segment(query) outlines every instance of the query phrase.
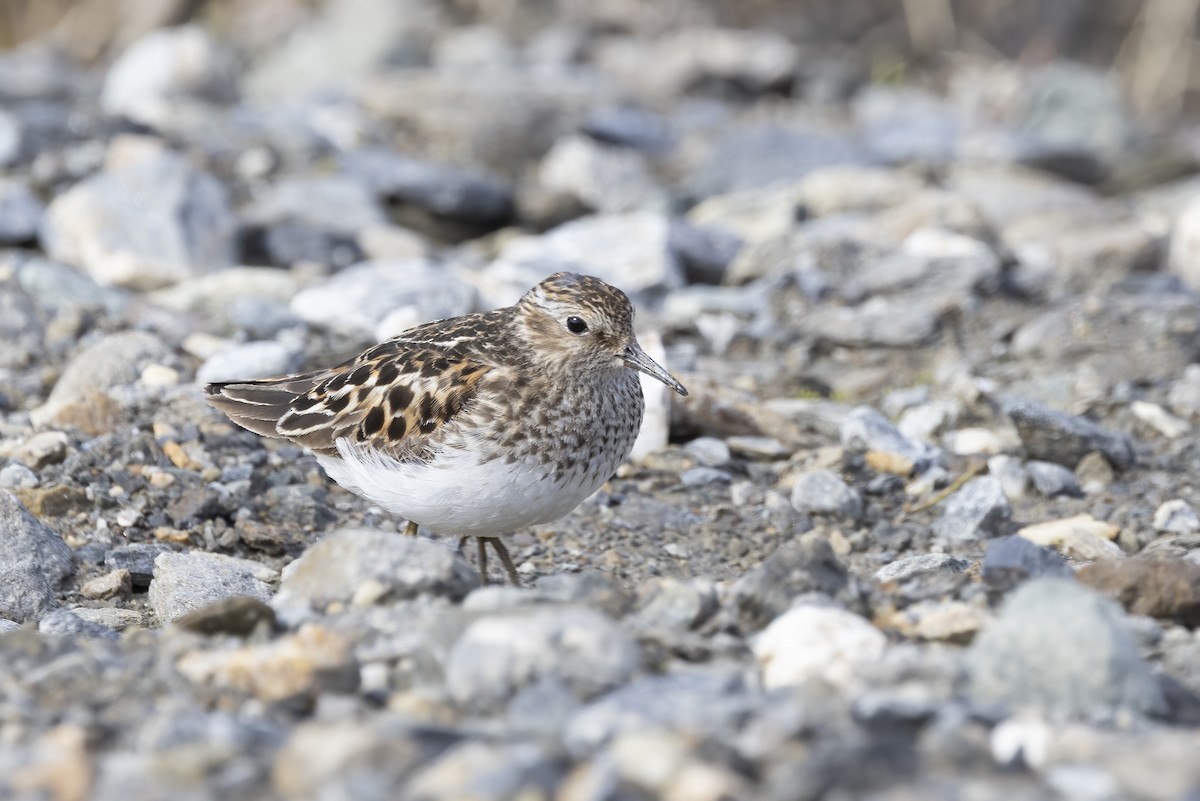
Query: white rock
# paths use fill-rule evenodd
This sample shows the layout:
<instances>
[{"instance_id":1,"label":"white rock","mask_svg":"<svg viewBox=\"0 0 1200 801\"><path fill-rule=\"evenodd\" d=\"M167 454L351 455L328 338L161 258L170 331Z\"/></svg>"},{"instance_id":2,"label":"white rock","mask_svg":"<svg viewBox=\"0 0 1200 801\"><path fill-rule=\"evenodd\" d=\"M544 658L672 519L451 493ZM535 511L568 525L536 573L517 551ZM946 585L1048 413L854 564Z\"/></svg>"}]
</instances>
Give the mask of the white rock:
<instances>
[{"instance_id":1,"label":"white rock","mask_svg":"<svg viewBox=\"0 0 1200 801\"><path fill-rule=\"evenodd\" d=\"M1130 407L1132 412L1139 420L1167 438L1174 439L1188 432L1191 427L1188 422L1172 414L1159 405L1143 401L1134 401Z\"/></svg>"},{"instance_id":2,"label":"white rock","mask_svg":"<svg viewBox=\"0 0 1200 801\"><path fill-rule=\"evenodd\" d=\"M663 208L666 203L666 194L650 174L642 156L634 150L604 145L582 136L571 136L558 140L542 161L538 174L541 184L550 191L571 196L590 209L605 213L621 213L644 209Z\"/></svg>"},{"instance_id":3,"label":"white rock","mask_svg":"<svg viewBox=\"0 0 1200 801\"><path fill-rule=\"evenodd\" d=\"M1176 221L1171 236L1168 258L1168 269L1183 280L1193 290L1200 291L1200 198L1196 198L1183 208Z\"/></svg>"},{"instance_id":4,"label":"white rock","mask_svg":"<svg viewBox=\"0 0 1200 801\"><path fill-rule=\"evenodd\" d=\"M509 264L521 266L536 265L543 276L559 269L570 269L594 275L630 294L648 290L681 287L684 282L682 268L669 246L670 222L664 214L651 212L639 212L627 214L585 217L564 224L542 235L516 237L506 244L492 269L512 269Z\"/></svg>"},{"instance_id":5,"label":"white rock","mask_svg":"<svg viewBox=\"0 0 1200 801\"><path fill-rule=\"evenodd\" d=\"M774 620L754 641L752 648L762 672L764 687L773 689L817 678L822 679L842 689L851 689L856 685L859 668L876 662L883 656L886 646L886 636L860 616L841 609L829 607L801 606L790 610Z\"/></svg>"},{"instance_id":6,"label":"white rock","mask_svg":"<svg viewBox=\"0 0 1200 801\"><path fill-rule=\"evenodd\" d=\"M1153 525L1155 530L1167 533L1184 534L1200 531L1200 517L1192 506L1182 499L1175 499L1163 503L1156 511L1153 518Z\"/></svg>"},{"instance_id":7,"label":"white rock","mask_svg":"<svg viewBox=\"0 0 1200 801\"><path fill-rule=\"evenodd\" d=\"M100 98L101 106L106 113L123 115L129 119L154 127L169 122L176 101L183 95L231 95L234 91L233 73L216 44L203 28L196 26L157 29L137 41L124 51L108 71Z\"/></svg>"},{"instance_id":8,"label":"white rock","mask_svg":"<svg viewBox=\"0 0 1200 801\"><path fill-rule=\"evenodd\" d=\"M1120 559L1126 555L1113 541L1119 533L1119 528L1111 524L1096 520L1089 515L1084 514L1068 518L1027 526L1017 531L1020 536L1042 546L1053 548L1066 556L1083 561L1091 561L1099 559Z\"/></svg>"}]
</instances>

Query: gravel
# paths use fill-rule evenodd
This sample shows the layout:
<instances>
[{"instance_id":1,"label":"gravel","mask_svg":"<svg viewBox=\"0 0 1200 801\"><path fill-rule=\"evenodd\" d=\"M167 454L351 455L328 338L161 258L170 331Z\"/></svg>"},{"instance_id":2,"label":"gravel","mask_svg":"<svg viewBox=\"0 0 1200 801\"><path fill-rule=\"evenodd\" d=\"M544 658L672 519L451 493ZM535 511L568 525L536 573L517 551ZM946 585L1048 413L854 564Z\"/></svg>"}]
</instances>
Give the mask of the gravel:
<instances>
[{"instance_id":1,"label":"gravel","mask_svg":"<svg viewBox=\"0 0 1200 801\"><path fill-rule=\"evenodd\" d=\"M1092 4L1074 4L1050 25L1034 6L940 30L908 7L864 15L858 4L738 4L625 3L458 3L451 13L416 0L329 0L263 16L255 3L174 9L171 26L133 4L110 31L104 13L13 28L13 47L0 53L0 733L0 798L675 799L968 798L1181 799L1200 789L1200 498L1191 479L1200 469L1199 179L1186 175L1196 126L1120 88L1100 51L1130 34ZM242 431L203 403L203 382L330 367L415 324L506 304L560 268L595 273L631 295L640 342L690 389L686 399L647 383L647 419L633 459L562 520L505 535L521 585L481 585L471 546L399 533L404 523L332 483L304 448ZM966 29L993 47L962 60L931 46ZM1054 29L1049 57L1004 59L1028 49L1019 32ZM896 71L879 52L921 53Z\"/></svg>"}]
</instances>

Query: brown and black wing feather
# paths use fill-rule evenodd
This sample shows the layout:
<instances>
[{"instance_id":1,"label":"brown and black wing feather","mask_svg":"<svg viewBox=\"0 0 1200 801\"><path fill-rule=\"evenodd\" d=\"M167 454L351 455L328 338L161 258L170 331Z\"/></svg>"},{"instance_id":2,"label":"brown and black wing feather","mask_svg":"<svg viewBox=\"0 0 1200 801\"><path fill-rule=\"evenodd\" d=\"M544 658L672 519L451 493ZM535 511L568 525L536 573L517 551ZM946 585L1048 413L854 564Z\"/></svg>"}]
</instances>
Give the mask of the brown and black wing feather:
<instances>
[{"instance_id":1,"label":"brown and black wing feather","mask_svg":"<svg viewBox=\"0 0 1200 801\"><path fill-rule=\"evenodd\" d=\"M504 369L474 347L492 314L466 317L461 325L429 324L375 346L358 357L332 369L275 378L209 384L206 388L206 401L229 416L232 421L260 435L287 439L324 455L337 455L336 440L343 437L375 446L403 459L422 459L447 423L455 419L474 395L481 379L489 373Z\"/></svg>"}]
</instances>

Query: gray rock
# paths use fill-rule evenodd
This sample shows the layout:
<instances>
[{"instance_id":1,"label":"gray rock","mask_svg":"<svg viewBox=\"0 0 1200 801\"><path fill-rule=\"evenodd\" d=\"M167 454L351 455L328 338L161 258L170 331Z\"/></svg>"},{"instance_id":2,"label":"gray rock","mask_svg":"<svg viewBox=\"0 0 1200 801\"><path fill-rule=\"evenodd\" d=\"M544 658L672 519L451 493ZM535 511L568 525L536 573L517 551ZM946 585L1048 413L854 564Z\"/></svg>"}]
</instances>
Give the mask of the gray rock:
<instances>
[{"instance_id":1,"label":"gray rock","mask_svg":"<svg viewBox=\"0 0 1200 801\"><path fill-rule=\"evenodd\" d=\"M667 202L667 194L651 174L642 156L633 150L605 145L584 136L572 136L559 140L542 161L538 173L538 181L544 190L572 198L588 209L602 213L622 213L645 209L663 209Z\"/></svg>"},{"instance_id":2,"label":"gray rock","mask_svg":"<svg viewBox=\"0 0 1200 801\"><path fill-rule=\"evenodd\" d=\"M154 564L154 577L149 588L148 599L159 619L164 624L176 621L189 613L224 599L236 596L247 595L266 602L272 597L271 584L277 577L276 571L258 562L205 552L174 553L165 552L158 555Z\"/></svg>"},{"instance_id":3,"label":"gray rock","mask_svg":"<svg viewBox=\"0 0 1200 801\"><path fill-rule=\"evenodd\" d=\"M726 471L714 467L700 466L685 470L679 476L680 483L686 487L696 487L714 484L729 484L732 480L732 476Z\"/></svg>"},{"instance_id":4,"label":"gray rock","mask_svg":"<svg viewBox=\"0 0 1200 801\"><path fill-rule=\"evenodd\" d=\"M471 709L488 711L501 708L521 687L538 680L554 679L570 687L579 698L588 699L625 682L635 672L637 651L632 639L610 619L589 609L568 608L540 608L521 613L490 615L470 624L448 652L445 665L446 685L449 694L460 704Z\"/></svg>"},{"instance_id":5,"label":"gray rock","mask_svg":"<svg viewBox=\"0 0 1200 801\"><path fill-rule=\"evenodd\" d=\"M879 298L858 306L842 306L822 305L811 310L801 319L801 328L806 334L824 342L853 347L914 347L924 344L938 331L940 312L931 305L912 301L900 302Z\"/></svg>"},{"instance_id":6,"label":"gray rock","mask_svg":"<svg viewBox=\"0 0 1200 801\"><path fill-rule=\"evenodd\" d=\"M14 163L21 157L23 136L21 123L18 116L4 109L0 109L0 166L6 166Z\"/></svg>"},{"instance_id":7,"label":"gray rock","mask_svg":"<svg viewBox=\"0 0 1200 801\"><path fill-rule=\"evenodd\" d=\"M1109 293L1060 303L1018 328L1012 338L1012 354L1024 358L1034 357L1068 376L1076 375L1090 383L1098 380L1113 384L1125 381L1157 381L1163 376L1185 375L1200 342L1200 327L1178 324L1179 320L1200 318L1200 298L1188 292L1169 289L1163 292ZM1154 342L1156 347L1149 349L1141 346L1146 342ZM1095 281L1089 274L1080 281Z\"/></svg>"},{"instance_id":8,"label":"gray rock","mask_svg":"<svg viewBox=\"0 0 1200 801\"><path fill-rule=\"evenodd\" d=\"M300 320L289 312L286 305L299 290L299 281L289 273L278 269L259 267L234 267L213 272L152 293L149 298L157 306L195 315L211 323L218 333L235 334L239 329L271 331L282 327L300 325ZM278 323L270 319L258 318L284 315L284 321Z\"/></svg>"},{"instance_id":9,"label":"gray rock","mask_svg":"<svg viewBox=\"0 0 1200 801\"><path fill-rule=\"evenodd\" d=\"M343 270L321 283L301 291L291 300L291 309L305 322L355 336L375 336L377 327L388 317L402 311L410 311L411 325L461 315L474 310L475 292L471 287L428 261L413 259L363 262Z\"/></svg>"},{"instance_id":10,"label":"gray rock","mask_svg":"<svg viewBox=\"0 0 1200 801\"><path fill-rule=\"evenodd\" d=\"M1123 470L1132 467L1136 459L1131 439L1124 434L1107 431L1086 418L1061 412L1024 400L1010 400L1004 404L1004 410L1012 420L1030 457L1074 468L1083 456L1092 451L1100 451L1116 469Z\"/></svg>"},{"instance_id":11,"label":"gray rock","mask_svg":"<svg viewBox=\"0 0 1200 801\"><path fill-rule=\"evenodd\" d=\"M935 535L944 541L954 543L972 542L984 538L999 536L1006 533L1012 516L1012 510L1001 484L997 479L985 475L970 480L947 500L942 517L932 525Z\"/></svg>"},{"instance_id":12,"label":"gray rock","mask_svg":"<svg viewBox=\"0 0 1200 801\"><path fill-rule=\"evenodd\" d=\"M798 511L818 515L829 515L843 518L856 519L861 516L863 510L862 499L858 492L850 487L837 475L830 470L820 469L808 471L798 476L793 486L790 498L792 507Z\"/></svg>"},{"instance_id":13,"label":"gray rock","mask_svg":"<svg viewBox=\"0 0 1200 801\"><path fill-rule=\"evenodd\" d=\"M0 182L0 244L20 244L35 241L45 209L42 203L23 181L4 177Z\"/></svg>"},{"instance_id":14,"label":"gray rock","mask_svg":"<svg viewBox=\"0 0 1200 801\"><path fill-rule=\"evenodd\" d=\"M941 164L952 160L956 153L963 126L956 111L942 99L917 88L879 84L871 84L855 95L853 107L866 147L882 161L892 164Z\"/></svg>"},{"instance_id":15,"label":"gray rock","mask_svg":"<svg viewBox=\"0 0 1200 801\"><path fill-rule=\"evenodd\" d=\"M478 575L461 557L440 544L429 540L407 537L398 533L372 529L348 528L331 533L312 546L288 568L272 606L281 612L297 607L321 611L331 604L364 605L428 594L459 600L478 584Z\"/></svg>"},{"instance_id":16,"label":"gray rock","mask_svg":"<svg viewBox=\"0 0 1200 801\"><path fill-rule=\"evenodd\" d=\"M1032 460L1026 463L1025 468L1039 494L1045 497L1055 497L1061 495L1073 497L1081 497L1083 493L1073 471L1061 465L1050 462Z\"/></svg>"},{"instance_id":17,"label":"gray rock","mask_svg":"<svg viewBox=\"0 0 1200 801\"><path fill-rule=\"evenodd\" d=\"M476 224L499 225L509 221L515 208L511 189L498 178L486 172L418 161L387 150L360 150L346 155L342 161L348 171L362 180L375 192L391 201L411 204L439 216Z\"/></svg>"},{"instance_id":18,"label":"gray rock","mask_svg":"<svg viewBox=\"0 0 1200 801\"><path fill-rule=\"evenodd\" d=\"M43 315L25 291L12 278L0 278L0 341L4 341L4 348L0 350L0 368L12 368L23 367L42 356L44 349L45 328Z\"/></svg>"},{"instance_id":19,"label":"gray rock","mask_svg":"<svg viewBox=\"0 0 1200 801\"><path fill-rule=\"evenodd\" d=\"M931 553L911 556L893 561L876 571L873 578L880 583L899 583L931 574L945 572L961 573L969 567L969 562L943 554Z\"/></svg>"},{"instance_id":20,"label":"gray rock","mask_svg":"<svg viewBox=\"0 0 1200 801\"><path fill-rule=\"evenodd\" d=\"M506 801L526 794L549 799L562 777L562 768L557 755L550 752L547 746L532 742L491 742L475 740L460 743L415 766L403 785L406 797L428 801L453 801L470 798L474 801Z\"/></svg>"},{"instance_id":21,"label":"gray rock","mask_svg":"<svg viewBox=\"0 0 1200 801\"><path fill-rule=\"evenodd\" d=\"M579 757L592 753L618 735L626 732L652 729L685 730L719 737L728 735L757 703L755 696L748 692L740 675L710 668L706 670L681 671L660 675L644 676L594 702L580 711L569 723L564 744L572 754Z\"/></svg>"},{"instance_id":22,"label":"gray rock","mask_svg":"<svg viewBox=\"0 0 1200 801\"><path fill-rule=\"evenodd\" d=\"M1134 116L1124 99L1121 87L1111 76L1093 68L1067 62L1055 62L1027 71L1020 84L1023 95L1016 105L1018 118L1014 119L1016 154L1020 162L1085 183L1097 183L1106 177L1111 160L1123 153L1134 133L1131 121Z\"/></svg>"},{"instance_id":23,"label":"gray rock","mask_svg":"<svg viewBox=\"0 0 1200 801\"><path fill-rule=\"evenodd\" d=\"M305 221L288 219L262 227L248 230L244 242L246 260L288 267L303 263L326 264L337 270L362 260L365 255L355 235L330 230L320 225Z\"/></svg>"},{"instance_id":24,"label":"gray rock","mask_svg":"<svg viewBox=\"0 0 1200 801\"><path fill-rule=\"evenodd\" d=\"M76 184L50 202L41 231L41 243L50 257L82 268L98 282L149 290L233 263L235 256L235 222L224 187L213 177L191 165L184 157L137 139L118 139L111 146L106 170Z\"/></svg>"},{"instance_id":25,"label":"gray rock","mask_svg":"<svg viewBox=\"0 0 1200 801\"><path fill-rule=\"evenodd\" d=\"M796 181L816 169L832 165L865 163L866 157L853 140L830 133L769 126L750 128L740 128L717 143L707 161L684 180L690 195L700 198L738 190Z\"/></svg>"},{"instance_id":26,"label":"gray rock","mask_svg":"<svg viewBox=\"0 0 1200 801\"><path fill-rule=\"evenodd\" d=\"M728 269L742 247L743 241L737 234L715 226L699 226L676 220L671 224L669 244L679 261L690 283L718 285L723 283Z\"/></svg>"},{"instance_id":27,"label":"gray rock","mask_svg":"<svg viewBox=\"0 0 1200 801\"><path fill-rule=\"evenodd\" d=\"M63 408L101 392L136 381L145 367L152 363L162 363L171 360L170 350L158 337L144 331L125 331L112 334L92 344L74 356L63 371L45 403L30 414L31 419L37 425L49 424Z\"/></svg>"},{"instance_id":28,"label":"gray rock","mask_svg":"<svg viewBox=\"0 0 1200 801\"><path fill-rule=\"evenodd\" d=\"M23 464L13 462L0 469L0 488L29 488L36 487L39 482L37 474Z\"/></svg>"},{"instance_id":29,"label":"gray rock","mask_svg":"<svg viewBox=\"0 0 1200 801\"><path fill-rule=\"evenodd\" d=\"M21 625L14 621L3 618L0 618L0 635L9 632L21 630Z\"/></svg>"},{"instance_id":30,"label":"gray rock","mask_svg":"<svg viewBox=\"0 0 1200 801\"><path fill-rule=\"evenodd\" d=\"M168 551L167 546L157 543L131 543L113 548L104 555L104 564L110 570L125 570L129 572L133 589L145 589L149 587L154 576L155 561L159 555Z\"/></svg>"},{"instance_id":31,"label":"gray rock","mask_svg":"<svg viewBox=\"0 0 1200 801\"><path fill-rule=\"evenodd\" d=\"M351 235L373 227L386 224L387 216L381 205L372 194L365 179L343 175L294 177L278 181L250 206L242 211L242 217L249 226L265 228L271 225L290 221L307 224L323 231Z\"/></svg>"},{"instance_id":32,"label":"gray rock","mask_svg":"<svg viewBox=\"0 0 1200 801\"><path fill-rule=\"evenodd\" d=\"M684 450L693 457L702 465L713 467L721 466L729 463L731 456L730 447L720 438L704 436L693 439L684 446Z\"/></svg>"},{"instance_id":33,"label":"gray rock","mask_svg":"<svg viewBox=\"0 0 1200 801\"><path fill-rule=\"evenodd\" d=\"M642 587L641 595L645 599L633 618L636 627L651 630L687 630L700 625L716 611L717 599L712 585L697 580L687 581L671 578L654 578Z\"/></svg>"},{"instance_id":34,"label":"gray rock","mask_svg":"<svg viewBox=\"0 0 1200 801\"><path fill-rule=\"evenodd\" d=\"M1055 715L1090 718L1110 716L1121 710L1153 714L1166 713L1166 703L1156 678L1141 656L1119 606L1075 582L1057 578L1039 578L1024 585L1009 598L997 618L976 637L967 655L971 696L979 702L1014 707L1035 706Z\"/></svg>"},{"instance_id":35,"label":"gray rock","mask_svg":"<svg viewBox=\"0 0 1200 801\"><path fill-rule=\"evenodd\" d=\"M675 143L675 136L668 121L654 112L630 106L610 106L591 111L580 127L584 133L600 142L639 150L654 154L663 153L673 148Z\"/></svg>"},{"instance_id":36,"label":"gray rock","mask_svg":"<svg viewBox=\"0 0 1200 801\"><path fill-rule=\"evenodd\" d=\"M196 381L200 383L259 378L291 373L299 369L303 355L302 350L296 345L275 341L262 341L241 344L208 358L196 372Z\"/></svg>"},{"instance_id":37,"label":"gray rock","mask_svg":"<svg viewBox=\"0 0 1200 801\"><path fill-rule=\"evenodd\" d=\"M745 632L757 631L791 606L793 600L797 595L814 592L836 597L850 586L850 578L834 554L826 538L814 531L781 545L766 561L743 576L732 587L730 599L740 625Z\"/></svg>"},{"instance_id":38,"label":"gray rock","mask_svg":"<svg viewBox=\"0 0 1200 801\"><path fill-rule=\"evenodd\" d=\"M21 260L17 266L17 279L20 285L39 307L49 314L55 314L67 308L76 307L101 310L112 315L118 314L128 302L128 294L123 290L110 287L102 287L89 277L78 270L60 263L35 256Z\"/></svg>"},{"instance_id":39,"label":"gray rock","mask_svg":"<svg viewBox=\"0 0 1200 801\"><path fill-rule=\"evenodd\" d=\"M1072 569L1058 553L1017 535L1010 535L989 541L981 567L981 574L985 583L994 590L1006 592L1025 580L1042 576L1061 577L1073 575Z\"/></svg>"},{"instance_id":40,"label":"gray rock","mask_svg":"<svg viewBox=\"0 0 1200 801\"><path fill-rule=\"evenodd\" d=\"M942 461L942 454L940 450L928 444L905 437L886 417L872 407L860 406L852 410L840 423L839 435L842 445L849 450L857 452L871 451L898 454L910 460L914 466L914 472L921 473Z\"/></svg>"},{"instance_id":41,"label":"gray rock","mask_svg":"<svg viewBox=\"0 0 1200 801\"><path fill-rule=\"evenodd\" d=\"M34 619L44 611L56 605L55 588L73 574L75 569L74 559L70 549L59 535L31 514L11 492L0 490L0 575L0 615L18 622Z\"/></svg>"},{"instance_id":42,"label":"gray rock","mask_svg":"<svg viewBox=\"0 0 1200 801\"><path fill-rule=\"evenodd\" d=\"M18 622L37 620L42 614L58 605L57 594L55 589L43 574L27 565L11 566L0 562L0 615Z\"/></svg>"},{"instance_id":43,"label":"gray rock","mask_svg":"<svg viewBox=\"0 0 1200 801\"><path fill-rule=\"evenodd\" d=\"M499 271L509 270L524 275L536 275L534 282L557 270L568 269L594 275L631 294L680 287L684 282L682 268L670 245L671 222L659 213L639 212L620 215L591 216L568 222L542 235L513 238L502 250L499 262L491 269Z\"/></svg>"},{"instance_id":44,"label":"gray rock","mask_svg":"<svg viewBox=\"0 0 1200 801\"><path fill-rule=\"evenodd\" d=\"M41 618L38 624L38 630L42 635L51 637L84 638L116 640L121 637L116 630L98 623L85 621L69 610L59 609L48 613Z\"/></svg>"}]
</instances>

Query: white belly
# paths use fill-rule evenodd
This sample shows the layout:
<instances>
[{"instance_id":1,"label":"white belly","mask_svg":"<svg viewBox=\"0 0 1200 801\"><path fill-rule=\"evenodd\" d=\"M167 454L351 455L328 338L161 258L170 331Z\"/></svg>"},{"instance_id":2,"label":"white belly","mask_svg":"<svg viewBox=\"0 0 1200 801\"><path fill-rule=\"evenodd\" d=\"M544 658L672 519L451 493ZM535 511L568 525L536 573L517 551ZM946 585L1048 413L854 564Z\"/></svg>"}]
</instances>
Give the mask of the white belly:
<instances>
[{"instance_id":1,"label":"white belly","mask_svg":"<svg viewBox=\"0 0 1200 801\"><path fill-rule=\"evenodd\" d=\"M364 497L389 512L448 536L502 536L522 527L549 522L567 514L602 485L612 475L625 454L611 464L598 464L558 480L539 465L520 460L507 465L500 458L482 464L471 451L456 451L440 454L429 464L406 463L343 438L336 443L341 457L317 456L319 462L331 478L345 488Z\"/></svg>"}]
</instances>

